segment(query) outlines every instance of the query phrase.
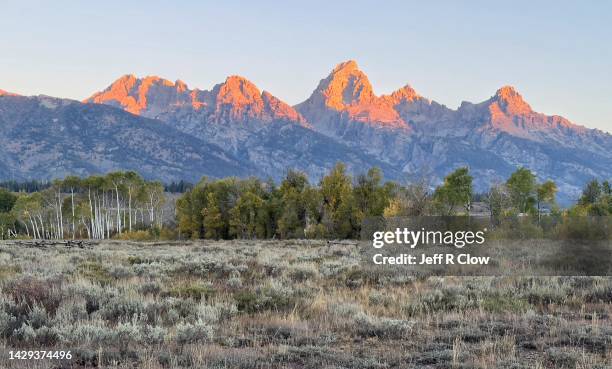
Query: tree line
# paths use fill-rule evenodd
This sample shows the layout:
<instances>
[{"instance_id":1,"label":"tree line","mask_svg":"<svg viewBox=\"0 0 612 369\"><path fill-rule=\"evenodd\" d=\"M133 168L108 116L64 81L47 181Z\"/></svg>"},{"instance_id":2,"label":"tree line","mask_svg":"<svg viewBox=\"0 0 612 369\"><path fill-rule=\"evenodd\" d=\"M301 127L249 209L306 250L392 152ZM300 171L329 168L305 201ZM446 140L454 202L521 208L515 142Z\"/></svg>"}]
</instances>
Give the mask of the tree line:
<instances>
[{"instance_id":1,"label":"tree line","mask_svg":"<svg viewBox=\"0 0 612 369\"><path fill-rule=\"evenodd\" d=\"M52 186L53 182L44 180L30 180L24 181L9 180L5 181L0 181L0 188L13 192L24 192L28 193L39 192ZM183 180L178 181L173 181L169 183L164 183L164 188L165 192L174 193L183 193L192 188L193 188L193 184Z\"/></svg>"},{"instance_id":2,"label":"tree line","mask_svg":"<svg viewBox=\"0 0 612 369\"><path fill-rule=\"evenodd\" d=\"M375 168L353 178L347 174L345 166L339 163L316 185L310 184L305 174L290 170L278 187L271 181L263 182L257 179L240 180L235 178L212 180L205 178L191 190L186 192L177 202L177 222L182 237L223 239L234 238L319 238L338 239L359 237L362 221L369 217L436 216L470 215L475 199L485 206L492 221L498 224L503 218L521 215L530 216L538 220L545 214L562 213L556 202L557 185L552 181L538 182L536 177L528 168L519 168L503 183L494 184L487 193L474 193L473 178L467 167L458 168L443 179L443 183L436 187L426 175L411 179L406 186L393 182L383 182L381 171ZM608 181L603 182L598 190L593 181L587 186L579 203L570 210L585 215L603 215L612 214L612 198Z\"/></svg>"},{"instance_id":3,"label":"tree line","mask_svg":"<svg viewBox=\"0 0 612 369\"><path fill-rule=\"evenodd\" d=\"M63 239L72 238L107 239L117 235L139 229L161 228L163 221L163 208L166 198L163 183L146 181L136 173L131 172L113 172L103 176L92 176L85 178L71 176L61 180L52 181L47 187L39 191L30 193L21 192L17 193L4 189L0 189L0 238L11 238L22 236L38 239Z\"/></svg>"},{"instance_id":4,"label":"tree line","mask_svg":"<svg viewBox=\"0 0 612 369\"><path fill-rule=\"evenodd\" d=\"M383 173L377 167L354 177L348 174L344 165L339 163L316 184L311 184L303 172L289 170L280 184L255 178L242 179L236 178L210 179L205 177L196 185L180 182L165 186L159 182L147 182L134 172L117 172L85 178L71 177L51 182L47 188L29 194L0 189L0 238L11 238L23 236L34 238L83 238L104 239L129 236L136 231L158 234L165 229L170 237L184 239L225 239L316 238L339 239L359 237L363 220L369 217L433 216L468 215L476 201L485 208L494 223L507 216L529 215L538 220L545 214L566 212L575 215L612 215L612 195L609 181L593 180L586 185L578 203L569 209L561 210L556 204L557 187L553 181L538 182L536 177L528 168L518 168L505 182L493 184L486 193L474 193L472 175L467 167L458 168L444 178L443 182L436 187L426 175L411 178L406 185L383 181ZM168 200L167 190L184 193L177 199L173 214L164 214L164 205Z\"/></svg>"}]
</instances>

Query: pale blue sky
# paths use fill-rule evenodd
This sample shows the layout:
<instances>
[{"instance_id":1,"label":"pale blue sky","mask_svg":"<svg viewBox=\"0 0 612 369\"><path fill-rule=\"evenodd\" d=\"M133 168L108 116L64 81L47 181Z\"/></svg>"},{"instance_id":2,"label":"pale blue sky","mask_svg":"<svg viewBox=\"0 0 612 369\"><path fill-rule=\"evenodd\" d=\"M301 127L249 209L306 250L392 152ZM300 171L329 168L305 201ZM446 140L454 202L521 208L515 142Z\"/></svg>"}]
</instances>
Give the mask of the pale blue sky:
<instances>
[{"instance_id":1,"label":"pale blue sky","mask_svg":"<svg viewBox=\"0 0 612 369\"><path fill-rule=\"evenodd\" d=\"M612 132L612 2L602 1L336 1L213 1L3 1L0 10L0 88L22 94L41 94L82 99L103 88L122 74L157 75L173 80L182 78L190 87L209 88L231 74L240 74L291 104L303 101L338 62L354 58L370 78L377 94L386 93L409 83L421 94L455 109L462 100L477 102L489 98L500 85L514 84L536 111L564 116L579 124Z\"/></svg>"}]
</instances>

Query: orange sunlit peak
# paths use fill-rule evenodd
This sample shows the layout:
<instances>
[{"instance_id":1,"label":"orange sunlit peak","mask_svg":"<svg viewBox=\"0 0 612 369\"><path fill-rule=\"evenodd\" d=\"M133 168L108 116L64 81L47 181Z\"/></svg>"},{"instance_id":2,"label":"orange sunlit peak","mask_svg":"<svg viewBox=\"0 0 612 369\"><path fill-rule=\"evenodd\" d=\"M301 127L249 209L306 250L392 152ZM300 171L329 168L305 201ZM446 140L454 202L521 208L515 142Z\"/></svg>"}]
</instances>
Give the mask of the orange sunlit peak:
<instances>
[{"instance_id":1,"label":"orange sunlit peak","mask_svg":"<svg viewBox=\"0 0 612 369\"><path fill-rule=\"evenodd\" d=\"M511 96L520 96L520 95L514 86L510 85L505 85L501 87L496 91L496 96L504 97Z\"/></svg>"},{"instance_id":2,"label":"orange sunlit peak","mask_svg":"<svg viewBox=\"0 0 612 369\"><path fill-rule=\"evenodd\" d=\"M498 89L495 94L493 98L500 106L504 112L512 114L528 114L532 112L531 106L527 103L514 87L509 85L505 85Z\"/></svg>"},{"instance_id":3,"label":"orange sunlit peak","mask_svg":"<svg viewBox=\"0 0 612 369\"><path fill-rule=\"evenodd\" d=\"M422 97L416 92L416 90L409 84L405 84L404 86L397 90L392 93L391 96L398 99L406 99L410 100Z\"/></svg>"},{"instance_id":4,"label":"orange sunlit peak","mask_svg":"<svg viewBox=\"0 0 612 369\"><path fill-rule=\"evenodd\" d=\"M349 60L340 63L334 68L333 72L336 72L342 70L356 70L358 69L358 65L356 61L354 60Z\"/></svg>"},{"instance_id":5,"label":"orange sunlit peak","mask_svg":"<svg viewBox=\"0 0 612 369\"><path fill-rule=\"evenodd\" d=\"M228 83L237 83L235 82L241 83L245 83L252 84L248 79L242 76L238 75L231 75L227 77L225 82Z\"/></svg>"}]
</instances>

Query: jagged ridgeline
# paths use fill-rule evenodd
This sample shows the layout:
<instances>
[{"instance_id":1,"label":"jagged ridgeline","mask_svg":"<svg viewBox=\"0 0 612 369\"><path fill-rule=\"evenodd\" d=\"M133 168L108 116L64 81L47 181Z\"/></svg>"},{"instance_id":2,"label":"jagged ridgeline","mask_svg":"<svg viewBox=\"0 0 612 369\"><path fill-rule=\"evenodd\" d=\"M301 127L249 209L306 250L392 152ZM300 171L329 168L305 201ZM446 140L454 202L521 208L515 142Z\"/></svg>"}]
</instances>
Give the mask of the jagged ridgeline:
<instances>
[{"instance_id":1,"label":"jagged ridgeline","mask_svg":"<svg viewBox=\"0 0 612 369\"><path fill-rule=\"evenodd\" d=\"M426 178L404 185L383 179L381 169L373 168L358 176L350 176L344 164L338 163L318 182L312 183L304 172L290 170L279 184L254 177L243 179L232 177L221 179L203 178L195 185L177 183L164 186L161 182L145 180L136 172L113 172L103 176L78 177L73 176L40 185L42 189L29 193L12 191L0 188L0 237L4 239L22 238L45 239L133 239L137 240L174 239L291 239L295 238L350 239L359 238L368 219L395 219L399 217L458 216L483 218L504 236L504 232L517 229L529 235L576 233L562 228L563 224L578 224L573 217L612 215L612 190L609 182L590 181L584 188L578 204L568 210L559 208L556 201L557 185L549 180L542 182L527 168L519 168L502 184L493 185L486 193L477 193L473 185L474 179L468 167L461 167L444 177L444 182L436 187ZM19 183L10 182L14 188L23 188ZM185 193L168 192L180 190Z\"/></svg>"}]
</instances>

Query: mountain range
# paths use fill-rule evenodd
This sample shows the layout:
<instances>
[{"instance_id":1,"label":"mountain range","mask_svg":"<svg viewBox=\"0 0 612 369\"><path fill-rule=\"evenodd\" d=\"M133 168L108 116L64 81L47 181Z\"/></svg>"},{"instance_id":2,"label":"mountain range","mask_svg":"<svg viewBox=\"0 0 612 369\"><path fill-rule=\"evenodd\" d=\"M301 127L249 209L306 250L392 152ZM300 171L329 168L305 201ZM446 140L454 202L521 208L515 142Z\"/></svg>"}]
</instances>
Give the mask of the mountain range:
<instances>
[{"instance_id":1,"label":"mountain range","mask_svg":"<svg viewBox=\"0 0 612 369\"><path fill-rule=\"evenodd\" d=\"M306 172L312 180L317 180L338 161L344 162L351 173L360 173L373 166L381 167L387 179L404 181L413 176L430 175L437 182L458 166L470 166L477 190L485 190L494 182L502 181L519 166L529 167L541 180L552 179L557 183L562 201L574 200L587 179L612 177L612 136L608 133L573 124L565 118L537 113L512 86L503 86L488 99L479 103L463 102L456 111L424 97L407 85L388 95L376 95L367 76L353 60L337 65L304 102L292 106L240 76L232 76L209 90L191 89L180 80L174 82L158 77L122 76L105 89L81 102L44 96L23 97L0 90L0 179L47 179L72 174L85 175L121 169L137 170L147 177L168 181L182 179L194 181L205 175L212 177L255 175L279 180L290 167Z\"/></svg>"}]
</instances>

